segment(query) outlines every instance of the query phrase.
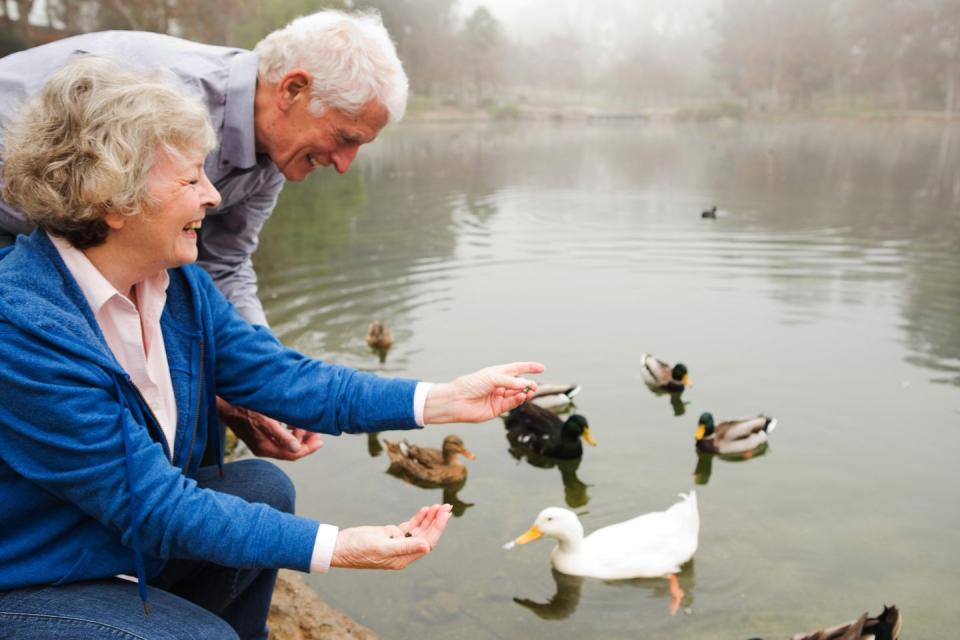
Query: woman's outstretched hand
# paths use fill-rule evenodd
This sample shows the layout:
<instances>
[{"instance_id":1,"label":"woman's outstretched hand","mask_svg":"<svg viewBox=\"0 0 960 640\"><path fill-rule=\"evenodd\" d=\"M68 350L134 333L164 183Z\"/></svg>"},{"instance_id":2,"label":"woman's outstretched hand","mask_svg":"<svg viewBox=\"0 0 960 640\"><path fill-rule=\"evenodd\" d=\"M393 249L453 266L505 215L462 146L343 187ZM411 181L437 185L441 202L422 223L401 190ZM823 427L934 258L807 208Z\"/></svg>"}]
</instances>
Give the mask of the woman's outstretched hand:
<instances>
[{"instance_id":1,"label":"woman's outstretched hand","mask_svg":"<svg viewBox=\"0 0 960 640\"><path fill-rule=\"evenodd\" d=\"M537 374L544 371L544 366L536 362L515 362L510 364L488 367L474 373L459 377L448 383L434 384L431 388L424 407L424 424L463 422L481 422L489 420L515 408L532 397L537 388L537 382L520 377L525 374Z\"/></svg>"},{"instance_id":2,"label":"woman's outstretched hand","mask_svg":"<svg viewBox=\"0 0 960 640\"><path fill-rule=\"evenodd\" d=\"M429 552L436 546L451 515L451 504L442 504L422 508L409 520L398 525L374 526L364 526L342 529L338 533L331 561L331 567L396 570L402 569Z\"/></svg>"}]
</instances>

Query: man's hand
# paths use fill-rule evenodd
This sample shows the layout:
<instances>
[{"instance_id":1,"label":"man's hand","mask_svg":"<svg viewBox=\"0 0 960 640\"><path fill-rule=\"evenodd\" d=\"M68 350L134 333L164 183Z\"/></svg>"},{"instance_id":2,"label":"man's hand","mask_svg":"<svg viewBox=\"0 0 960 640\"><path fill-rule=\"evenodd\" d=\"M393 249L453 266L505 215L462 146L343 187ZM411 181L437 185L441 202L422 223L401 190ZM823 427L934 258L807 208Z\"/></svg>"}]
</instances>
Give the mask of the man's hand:
<instances>
[{"instance_id":1,"label":"man's hand","mask_svg":"<svg viewBox=\"0 0 960 640\"><path fill-rule=\"evenodd\" d=\"M424 407L424 424L460 422L481 422L492 419L517 407L531 398L537 389L536 382L518 377L523 374L535 374L543 372L545 366L536 362L516 362L511 364L489 367L468 375L462 376L448 383L434 384L431 388Z\"/></svg>"},{"instance_id":2,"label":"man's hand","mask_svg":"<svg viewBox=\"0 0 960 640\"><path fill-rule=\"evenodd\" d=\"M289 430L281 423L257 412L231 405L221 398L217 396L217 408L220 419L235 433L256 456L273 458L283 460L296 460L309 455L324 445L319 434L295 428Z\"/></svg>"},{"instance_id":3,"label":"man's hand","mask_svg":"<svg viewBox=\"0 0 960 640\"><path fill-rule=\"evenodd\" d=\"M407 521L398 525L374 526L364 526L342 529L338 533L331 562L331 567L397 570L402 569L434 548L438 542L451 515L451 505L445 504L421 508L419 512Z\"/></svg>"}]
</instances>

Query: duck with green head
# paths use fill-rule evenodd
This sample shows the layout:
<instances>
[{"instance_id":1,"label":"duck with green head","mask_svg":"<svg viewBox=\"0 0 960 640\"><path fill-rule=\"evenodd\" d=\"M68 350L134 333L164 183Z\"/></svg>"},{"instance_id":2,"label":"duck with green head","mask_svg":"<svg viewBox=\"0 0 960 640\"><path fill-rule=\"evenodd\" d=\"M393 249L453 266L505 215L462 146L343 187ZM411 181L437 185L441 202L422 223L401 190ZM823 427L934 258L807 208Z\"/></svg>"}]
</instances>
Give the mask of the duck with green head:
<instances>
[{"instance_id":1,"label":"duck with green head","mask_svg":"<svg viewBox=\"0 0 960 640\"><path fill-rule=\"evenodd\" d=\"M715 425L713 415L707 411L700 415L699 423L695 435L697 449L706 453L723 454L734 454L751 452L767 442L768 433L773 431L777 423L775 419L762 415L754 417L726 420Z\"/></svg>"},{"instance_id":2,"label":"duck with green head","mask_svg":"<svg viewBox=\"0 0 960 640\"><path fill-rule=\"evenodd\" d=\"M581 438L594 447L597 442L592 438L586 418L579 414L573 414L564 421L550 411L528 401L510 412L505 419L508 439L512 445L525 449L542 456L563 459L581 458L583 452Z\"/></svg>"},{"instance_id":3,"label":"duck with green head","mask_svg":"<svg viewBox=\"0 0 960 640\"><path fill-rule=\"evenodd\" d=\"M666 392L681 392L687 387L692 385L686 366L681 363L673 364L656 358L644 352L641 356L641 374L646 385L652 390Z\"/></svg>"}]
</instances>

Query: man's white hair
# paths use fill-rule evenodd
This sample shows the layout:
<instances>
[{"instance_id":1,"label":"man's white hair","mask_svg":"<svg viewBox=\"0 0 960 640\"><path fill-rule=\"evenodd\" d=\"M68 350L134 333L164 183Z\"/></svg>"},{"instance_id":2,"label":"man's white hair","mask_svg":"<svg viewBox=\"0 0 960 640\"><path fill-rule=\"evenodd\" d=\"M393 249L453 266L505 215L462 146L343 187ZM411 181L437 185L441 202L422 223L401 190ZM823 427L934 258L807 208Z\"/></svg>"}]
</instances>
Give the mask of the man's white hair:
<instances>
[{"instance_id":1,"label":"man's white hair","mask_svg":"<svg viewBox=\"0 0 960 640\"><path fill-rule=\"evenodd\" d=\"M269 83L278 83L290 70L302 68L312 75L310 112L319 116L328 108L334 108L354 117L372 99L386 107L390 123L400 120L405 112L408 93L408 80L388 32L377 12L348 13L332 10L326 10L295 19L285 27L271 33L256 45L255 51L259 56L259 77Z\"/></svg>"}]
</instances>

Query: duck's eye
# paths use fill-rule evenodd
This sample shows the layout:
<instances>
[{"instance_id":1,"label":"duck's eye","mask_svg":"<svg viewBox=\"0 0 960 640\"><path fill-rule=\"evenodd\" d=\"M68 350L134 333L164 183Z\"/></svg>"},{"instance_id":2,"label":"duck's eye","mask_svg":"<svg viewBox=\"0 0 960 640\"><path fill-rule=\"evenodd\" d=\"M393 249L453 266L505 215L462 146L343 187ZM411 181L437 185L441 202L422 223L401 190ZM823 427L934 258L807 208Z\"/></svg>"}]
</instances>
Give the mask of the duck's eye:
<instances>
[{"instance_id":1,"label":"duck's eye","mask_svg":"<svg viewBox=\"0 0 960 640\"><path fill-rule=\"evenodd\" d=\"M553 518L552 517L548 517L546 520L549 522L553 520Z\"/></svg>"}]
</instances>

